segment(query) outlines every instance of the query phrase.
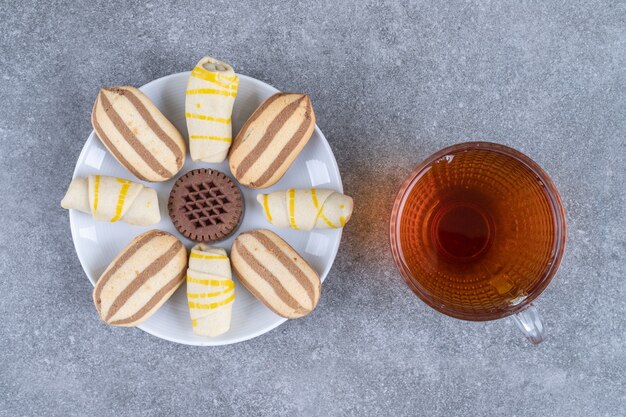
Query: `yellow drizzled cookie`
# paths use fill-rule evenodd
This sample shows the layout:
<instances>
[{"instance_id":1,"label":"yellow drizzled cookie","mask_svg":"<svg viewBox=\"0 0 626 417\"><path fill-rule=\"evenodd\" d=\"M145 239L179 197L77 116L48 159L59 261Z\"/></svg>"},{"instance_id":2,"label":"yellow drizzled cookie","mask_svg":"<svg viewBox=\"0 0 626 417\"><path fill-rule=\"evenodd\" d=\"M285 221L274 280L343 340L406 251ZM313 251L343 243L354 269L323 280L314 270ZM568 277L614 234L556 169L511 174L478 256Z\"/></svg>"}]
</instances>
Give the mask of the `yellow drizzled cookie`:
<instances>
[{"instance_id":1,"label":"yellow drizzled cookie","mask_svg":"<svg viewBox=\"0 0 626 417\"><path fill-rule=\"evenodd\" d=\"M268 194L261 194L257 196L257 201L261 204L265 217L269 222L278 227L290 227L297 230L310 230L314 228L341 228L347 223L351 216L353 208L353 198L328 189L313 189L291 189L284 191L279 191Z\"/></svg>"},{"instance_id":2,"label":"yellow drizzled cookie","mask_svg":"<svg viewBox=\"0 0 626 417\"><path fill-rule=\"evenodd\" d=\"M160 221L160 214L157 195L155 190L132 181L108 176L93 175L86 178L75 178L71 183L66 194L61 203L62 208L75 209L92 215L95 220L112 222L121 221L131 224L145 226L156 224Z\"/></svg>"},{"instance_id":3,"label":"yellow drizzled cookie","mask_svg":"<svg viewBox=\"0 0 626 417\"><path fill-rule=\"evenodd\" d=\"M224 249L210 246L200 243L192 248L189 259L189 267L187 271L187 292L188 304L194 333L201 336L215 337L229 330L232 312L232 304L235 298L234 284L231 272L230 262Z\"/></svg>"},{"instance_id":4,"label":"yellow drizzled cookie","mask_svg":"<svg viewBox=\"0 0 626 417\"><path fill-rule=\"evenodd\" d=\"M204 57L198 63L190 75L186 92L185 111L189 136L191 160L217 163L225 160L232 142L231 114L238 88L239 80L231 66L221 61L208 57Z\"/></svg>"}]
</instances>

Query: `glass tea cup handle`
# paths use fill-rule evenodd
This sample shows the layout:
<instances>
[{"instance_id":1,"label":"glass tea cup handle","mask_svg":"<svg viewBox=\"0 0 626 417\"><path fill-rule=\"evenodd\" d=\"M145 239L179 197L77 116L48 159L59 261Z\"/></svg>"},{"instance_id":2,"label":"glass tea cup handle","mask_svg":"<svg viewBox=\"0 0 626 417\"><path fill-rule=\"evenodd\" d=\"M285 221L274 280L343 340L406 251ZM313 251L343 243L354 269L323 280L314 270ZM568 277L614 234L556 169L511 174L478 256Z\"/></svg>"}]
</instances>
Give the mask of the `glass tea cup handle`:
<instances>
[{"instance_id":1,"label":"glass tea cup handle","mask_svg":"<svg viewBox=\"0 0 626 417\"><path fill-rule=\"evenodd\" d=\"M511 316L512 319L522 331L530 342L536 345L542 342L545 338L544 328L537 309L533 304L529 304L526 308Z\"/></svg>"}]
</instances>

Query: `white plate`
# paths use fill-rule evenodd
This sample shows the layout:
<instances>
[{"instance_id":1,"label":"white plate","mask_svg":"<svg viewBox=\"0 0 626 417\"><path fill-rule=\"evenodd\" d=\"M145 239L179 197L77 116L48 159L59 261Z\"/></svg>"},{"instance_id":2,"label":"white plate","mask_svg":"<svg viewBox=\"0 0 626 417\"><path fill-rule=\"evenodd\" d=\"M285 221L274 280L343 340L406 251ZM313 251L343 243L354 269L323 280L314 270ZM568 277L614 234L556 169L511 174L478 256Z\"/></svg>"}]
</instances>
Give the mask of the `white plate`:
<instances>
[{"instance_id":1,"label":"white plate","mask_svg":"<svg viewBox=\"0 0 626 417\"><path fill-rule=\"evenodd\" d=\"M261 208L255 199L258 193L293 188L306 188L315 187L328 188L343 192L340 175L335 158L325 137L316 125L313 136L282 179L272 187L258 192L241 186L246 206L245 215L239 230L230 238L214 245L226 248L229 252L234 239L238 233L257 228L267 228L277 233L301 254L319 274L323 282L330 269L338 251L342 230L324 230L308 232L275 228L265 220ZM158 194L162 220L159 224L149 227L132 226L121 222L111 223L92 220L90 215L70 209L70 221L72 236L80 262L93 285L114 257L137 235L151 229L160 229L174 234L190 249L194 243L181 235L175 228L167 212L167 202L171 188L176 179L192 169L205 167L217 169L232 177L227 161L220 164L196 163L187 155L186 162L182 170L170 181L158 183L143 183L156 189ZM193 335L186 297L185 284L148 320L138 327L153 335L170 341L192 345L223 345L244 341L265 333L287 320L274 314L240 285L235 276L236 288L236 299L234 303L231 327L228 332L215 338L206 338ZM184 111L185 92L189 71L167 76L153 81L140 88L178 129L187 138L187 132ZM79 156L73 177L83 177L94 174L114 176L141 182L117 162L92 132ZM239 74L240 84L232 116L234 136L258 106L278 90L264 82Z\"/></svg>"}]
</instances>

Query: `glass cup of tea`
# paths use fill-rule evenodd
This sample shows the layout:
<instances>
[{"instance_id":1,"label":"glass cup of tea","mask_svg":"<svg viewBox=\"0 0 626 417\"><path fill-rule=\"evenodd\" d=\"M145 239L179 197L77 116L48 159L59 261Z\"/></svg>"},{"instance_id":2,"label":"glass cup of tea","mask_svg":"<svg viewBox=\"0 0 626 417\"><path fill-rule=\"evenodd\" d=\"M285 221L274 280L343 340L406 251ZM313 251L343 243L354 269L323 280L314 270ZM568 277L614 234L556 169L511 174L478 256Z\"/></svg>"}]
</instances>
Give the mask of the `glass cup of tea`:
<instances>
[{"instance_id":1,"label":"glass cup of tea","mask_svg":"<svg viewBox=\"0 0 626 417\"><path fill-rule=\"evenodd\" d=\"M565 214L559 194L547 174L527 156L509 147L487 142L470 142L447 147L427 158L405 181L398 193L393 207L390 224L391 247L397 267L409 286L427 305L449 316L463 320L484 321L511 316L532 343L537 344L544 340L544 329L537 311L532 303L545 289L557 271L564 252L566 236Z\"/></svg>"}]
</instances>

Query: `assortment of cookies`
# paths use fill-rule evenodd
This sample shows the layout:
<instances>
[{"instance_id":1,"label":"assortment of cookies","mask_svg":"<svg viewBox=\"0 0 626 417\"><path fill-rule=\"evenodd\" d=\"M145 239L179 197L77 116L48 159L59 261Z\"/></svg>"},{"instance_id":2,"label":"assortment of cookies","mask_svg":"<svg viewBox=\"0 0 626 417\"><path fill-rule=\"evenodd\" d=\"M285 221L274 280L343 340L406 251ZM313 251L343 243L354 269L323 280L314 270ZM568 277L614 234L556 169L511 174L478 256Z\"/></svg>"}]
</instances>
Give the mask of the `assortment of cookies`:
<instances>
[{"instance_id":1,"label":"assortment of cookies","mask_svg":"<svg viewBox=\"0 0 626 417\"><path fill-rule=\"evenodd\" d=\"M277 93L263 102L233 139L231 119L240 81L230 64L205 56L193 67L186 90L185 110L191 159L200 163L218 163L228 159L234 180L218 170L207 168L194 169L179 177L173 185L168 202L168 213L175 227L183 236L198 243L188 253L182 241L165 231L153 230L141 234L131 241L103 272L94 289L93 297L97 312L103 321L113 326L135 326L148 319L185 281L191 323L195 335L214 337L229 331L236 290L233 272L243 286L261 302L279 316L291 319L305 316L314 309L320 299L321 285L319 274L285 241L271 230L252 230L239 234L234 242L230 257L225 249L207 244L225 239L236 232L244 217L245 205L239 185L254 189L268 188L280 180L312 136L315 126L315 114L309 97L305 94ZM115 159L139 180L152 182L170 180L179 173L185 161L187 145L180 132L140 90L129 86L101 88L92 111L92 124L98 138ZM61 204L63 208L77 210L92 216L95 220L112 222L121 221L132 225L147 226L159 223L161 219L157 194L154 189L127 179L93 175L73 179ZM351 219L353 199L332 189L292 189L257 195L258 207L270 225L307 231L317 228L341 228Z\"/></svg>"}]
</instances>

